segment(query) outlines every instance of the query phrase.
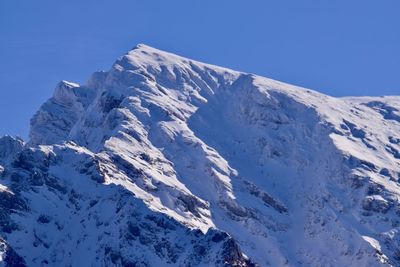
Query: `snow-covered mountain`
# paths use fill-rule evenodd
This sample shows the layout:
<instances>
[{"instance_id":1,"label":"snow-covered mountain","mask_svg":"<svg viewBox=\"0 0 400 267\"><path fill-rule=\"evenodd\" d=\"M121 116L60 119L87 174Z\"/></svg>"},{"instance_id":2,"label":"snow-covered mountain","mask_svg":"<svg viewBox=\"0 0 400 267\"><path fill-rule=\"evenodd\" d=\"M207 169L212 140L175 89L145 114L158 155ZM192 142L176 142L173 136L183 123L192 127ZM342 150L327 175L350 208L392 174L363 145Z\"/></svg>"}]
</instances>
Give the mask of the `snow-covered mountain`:
<instances>
[{"instance_id":1,"label":"snow-covered mountain","mask_svg":"<svg viewBox=\"0 0 400 267\"><path fill-rule=\"evenodd\" d=\"M0 257L4 266L400 266L400 97L367 97L335 98L312 91L261 77L201 63L140 44L127 54L118 59L109 72L95 72L85 86L63 81L56 88L54 95L44 104L31 120L30 140L26 143L22 139L6 136L0 139Z\"/></svg>"}]
</instances>

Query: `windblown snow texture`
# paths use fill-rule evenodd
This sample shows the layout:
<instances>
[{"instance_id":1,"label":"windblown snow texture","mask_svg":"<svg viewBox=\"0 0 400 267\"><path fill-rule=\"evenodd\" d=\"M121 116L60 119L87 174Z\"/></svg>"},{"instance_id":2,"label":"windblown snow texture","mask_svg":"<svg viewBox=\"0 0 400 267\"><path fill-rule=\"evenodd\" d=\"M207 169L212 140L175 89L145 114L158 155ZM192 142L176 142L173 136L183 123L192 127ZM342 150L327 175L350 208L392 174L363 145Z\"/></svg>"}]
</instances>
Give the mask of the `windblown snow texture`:
<instances>
[{"instance_id":1,"label":"windblown snow texture","mask_svg":"<svg viewBox=\"0 0 400 267\"><path fill-rule=\"evenodd\" d=\"M57 86L54 94L32 118L29 142L7 136L0 139L0 258L4 266L400 266L400 97L333 98L316 92L257 76L197 62L140 44L123 57L119 58L108 72L96 72L84 86L64 81Z\"/></svg>"}]
</instances>

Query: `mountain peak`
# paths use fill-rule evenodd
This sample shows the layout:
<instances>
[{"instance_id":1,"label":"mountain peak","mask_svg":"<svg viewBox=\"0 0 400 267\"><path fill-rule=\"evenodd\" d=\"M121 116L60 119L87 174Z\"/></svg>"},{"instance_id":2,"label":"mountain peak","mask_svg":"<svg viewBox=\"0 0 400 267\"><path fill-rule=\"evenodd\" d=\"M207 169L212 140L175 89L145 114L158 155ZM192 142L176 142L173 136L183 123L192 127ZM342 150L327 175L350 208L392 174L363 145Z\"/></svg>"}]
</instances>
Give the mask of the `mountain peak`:
<instances>
[{"instance_id":1,"label":"mountain peak","mask_svg":"<svg viewBox=\"0 0 400 267\"><path fill-rule=\"evenodd\" d=\"M149 50L161 52L167 53L166 52L151 46L143 43L140 43L138 44L133 48L129 51L138 50L146 50L151 51Z\"/></svg>"},{"instance_id":2,"label":"mountain peak","mask_svg":"<svg viewBox=\"0 0 400 267\"><path fill-rule=\"evenodd\" d=\"M8 137L0 139L0 241L6 251L28 265L47 264L58 266L189 266L296 266L300 263L309 266L383 266L399 265L400 237L398 216L400 208L400 97L336 98L255 75L235 71L199 62L143 45L138 46L118 59L109 71L95 73L85 86L64 81L57 86L54 94L31 119L30 143Z\"/></svg>"},{"instance_id":3,"label":"mountain peak","mask_svg":"<svg viewBox=\"0 0 400 267\"><path fill-rule=\"evenodd\" d=\"M138 44L125 55L126 56L136 56L141 57L139 56L146 57L152 57L154 58L161 57L163 58L158 60L166 59L170 57L184 59L184 58L173 53L158 49L145 44Z\"/></svg>"}]
</instances>

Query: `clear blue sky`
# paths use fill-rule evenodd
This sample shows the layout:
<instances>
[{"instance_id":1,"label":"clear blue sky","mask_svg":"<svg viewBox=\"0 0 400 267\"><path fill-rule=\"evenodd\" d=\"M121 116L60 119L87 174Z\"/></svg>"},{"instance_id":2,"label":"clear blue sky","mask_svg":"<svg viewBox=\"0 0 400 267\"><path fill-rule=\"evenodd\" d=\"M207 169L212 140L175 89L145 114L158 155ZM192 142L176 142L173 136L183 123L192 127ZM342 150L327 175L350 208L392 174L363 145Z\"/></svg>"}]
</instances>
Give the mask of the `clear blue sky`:
<instances>
[{"instance_id":1,"label":"clear blue sky","mask_svg":"<svg viewBox=\"0 0 400 267\"><path fill-rule=\"evenodd\" d=\"M139 0L0 0L0 135L9 134L27 136L30 118L44 100L51 96L56 83L62 79L82 83L96 70L107 70L117 57L140 42L198 60L257 74L314 89L334 96L355 95L400 95L400 0L291 0L204 0L200 1L176 0Z\"/></svg>"}]
</instances>

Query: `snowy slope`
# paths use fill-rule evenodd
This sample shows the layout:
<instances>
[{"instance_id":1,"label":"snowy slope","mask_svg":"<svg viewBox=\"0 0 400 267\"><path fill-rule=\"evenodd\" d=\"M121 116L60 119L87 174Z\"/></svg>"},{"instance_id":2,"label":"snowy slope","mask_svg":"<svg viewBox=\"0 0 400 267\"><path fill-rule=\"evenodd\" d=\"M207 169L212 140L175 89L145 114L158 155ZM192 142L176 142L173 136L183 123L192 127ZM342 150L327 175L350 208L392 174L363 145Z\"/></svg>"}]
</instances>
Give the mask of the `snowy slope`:
<instances>
[{"instance_id":1,"label":"snowy slope","mask_svg":"<svg viewBox=\"0 0 400 267\"><path fill-rule=\"evenodd\" d=\"M96 72L84 86L64 81L57 86L54 94L32 118L29 143L10 137L0 138L1 194L3 199L0 203L1 257L5 265L15 262L32 266L347 266L400 266L400 201L400 97L333 98L319 93L250 74L242 73L190 60L140 44L123 57L119 58L108 72Z\"/></svg>"}]
</instances>

